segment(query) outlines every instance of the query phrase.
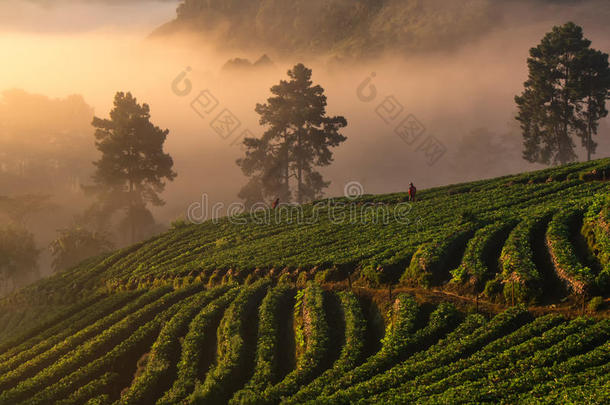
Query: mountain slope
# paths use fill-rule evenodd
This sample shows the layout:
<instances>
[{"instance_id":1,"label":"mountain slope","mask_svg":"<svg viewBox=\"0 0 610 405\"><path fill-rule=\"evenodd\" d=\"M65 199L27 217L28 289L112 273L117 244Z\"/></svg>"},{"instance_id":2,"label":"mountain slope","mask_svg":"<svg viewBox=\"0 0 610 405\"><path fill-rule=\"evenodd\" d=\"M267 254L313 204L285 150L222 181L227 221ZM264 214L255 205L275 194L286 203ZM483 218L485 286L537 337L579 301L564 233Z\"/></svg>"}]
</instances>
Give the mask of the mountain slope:
<instances>
[{"instance_id":1,"label":"mountain slope","mask_svg":"<svg viewBox=\"0 0 610 405\"><path fill-rule=\"evenodd\" d=\"M409 402L504 401L527 403L538 397L553 402L583 399L598 403L607 401L610 357L610 322L585 318L568 319L556 314L536 318L521 306L503 310L515 303L577 306L593 295L610 295L609 229L610 195L610 162L609 158L534 172L420 191L417 202L407 202L407 194L330 198L300 207L282 207L194 225L180 224L164 235L83 264L28 287L0 301L0 404L96 403L161 404L212 402L223 403L294 403ZM497 314L490 321L479 315L466 315L445 301L457 295Z\"/></svg>"}]
</instances>

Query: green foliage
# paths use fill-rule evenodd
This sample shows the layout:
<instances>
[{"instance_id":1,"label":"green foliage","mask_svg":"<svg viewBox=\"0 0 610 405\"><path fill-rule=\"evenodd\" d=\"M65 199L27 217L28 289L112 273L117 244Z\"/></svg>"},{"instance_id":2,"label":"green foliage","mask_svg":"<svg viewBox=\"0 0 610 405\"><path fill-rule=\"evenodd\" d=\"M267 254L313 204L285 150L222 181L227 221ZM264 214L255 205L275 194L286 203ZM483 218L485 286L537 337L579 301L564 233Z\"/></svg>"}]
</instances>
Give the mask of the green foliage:
<instances>
[{"instance_id":1,"label":"green foliage","mask_svg":"<svg viewBox=\"0 0 610 405\"><path fill-rule=\"evenodd\" d=\"M415 290L416 297L452 293L457 279L465 284L478 279L488 298L510 293L513 284L520 300L529 302L547 287L548 274L537 267L547 237L558 264L572 263L579 247L572 245L573 231L584 212L583 233L592 255L605 265L608 220L608 183L589 176L585 182L567 179L572 173L592 173L609 164L607 159L455 186L423 190L408 214L422 217L421 229L413 231L416 223L331 222L326 216L329 206L319 211L319 221L302 227L295 224L257 224L247 214L245 225L223 220L177 228L143 243L89 260L21 290L0 301L0 349L0 404L84 403L142 403L175 404L198 400L220 403L387 403L526 402L560 402L578 392L594 403L604 403L610 357L608 321L581 318L568 322L554 315L535 318L522 308L510 308L488 321L481 315L464 316L448 303L419 303L399 290L394 302L386 302L387 291L373 290L374 279L361 273L382 268L376 285L392 284L418 249L434 291ZM361 197L389 209L406 200L406 194ZM296 365L291 371L279 362L296 348ZM601 290L603 270L592 269L591 283ZM467 208L473 215L466 224L456 213ZM337 211L349 214L360 201L351 202ZM353 292L347 290L346 274L354 274ZM369 308L370 319L365 320L359 301ZM295 325L278 325L293 314ZM382 339L383 326L374 323L385 316L387 325ZM499 260L502 272L489 268ZM326 279L325 285L315 284L311 279ZM485 310L501 307L484 304Z\"/></svg>"},{"instance_id":2,"label":"green foliage","mask_svg":"<svg viewBox=\"0 0 610 405\"><path fill-rule=\"evenodd\" d=\"M536 299L540 296L542 279L541 275L534 262L534 254L532 245L534 233L547 222L549 215L548 210L541 213L530 213L528 217L522 220L511 232L501 253L500 258L502 269L502 277L504 284L504 294L507 302L528 302Z\"/></svg>"},{"instance_id":3,"label":"green foliage","mask_svg":"<svg viewBox=\"0 0 610 405\"><path fill-rule=\"evenodd\" d=\"M246 200L247 205L264 202L263 197L271 199L279 198L281 202L289 202L294 195L296 202L301 203L315 200L321 197L323 189L329 185L314 168L329 165L334 158L330 148L338 146L347 139L338 132L348 125L343 116L330 117L326 115L327 100L322 87L311 82L312 71L301 64L297 64L287 73L291 81L282 81L270 89L273 95L266 104L257 104L255 111L260 115L260 121L267 129L261 138L245 138L243 143L246 148L245 156L236 162L250 181L240 192L239 196ZM296 190L292 190L290 184L292 176L296 179Z\"/></svg>"},{"instance_id":4,"label":"green foliage","mask_svg":"<svg viewBox=\"0 0 610 405\"><path fill-rule=\"evenodd\" d=\"M531 49L528 61L529 74L523 94L515 98L519 111L517 119L520 123L524 139L524 148L523 157L530 162L565 164L575 159L573 136L580 137L590 156L595 150L596 145L591 138L597 131L599 120L607 115L605 104L610 86L610 70L608 62L608 55L590 48L591 41L583 37L582 27L570 22L560 26L556 26L545 36L537 47Z\"/></svg>"},{"instance_id":5,"label":"green foliage","mask_svg":"<svg viewBox=\"0 0 610 405\"><path fill-rule=\"evenodd\" d=\"M228 284L209 291L205 291L195 296L188 305L183 306L178 313L165 324L156 341L151 348L144 371L136 377L127 391L122 395L120 403L125 405L129 404L154 403L163 392L173 364L175 364L180 352L180 344L179 339L186 334L189 323L196 314L211 301L228 290Z\"/></svg>"},{"instance_id":6,"label":"green foliage","mask_svg":"<svg viewBox=\"0 0 610 405\"><path fill-rule=\"evenodd\" d=\"M196 386L201 383L198 379L200 369L204 364L204 355L201 349L205 342L209 340L211 335L217 333L213 328L215 320L221 316L225 310L233 301L241 289L241 287L234 287L224 295L213 301L202 310L191 322L187 333L182 344L180 359L177 365L177 375L170 390L169 389L158 402L158 404L170 404L179 403L192 394Z\"/></svg>"},{"instance_id":7,"label":"green foliage","mask_svg":"<svg viewBox=\"0 0 610 405\"><path fill-rule=\"evenodd\" d=\"M103 233L90 231L80 227L76 226L71 228L59 230L58 238L50 243L49 248L53 257L52 268L57 272L76 265L86 259L92 257L111 251L114 247L108 236Z\"/></svg>"},{"instance_id":8,"label":"green foliage","mask_svg":"<svg viewBox=\"0 0 610 405\"><path fill-rule=\"evenodd\" d=\"M92 123L95 128L96 147L102 154L101 158L94 163L96 171L93 177L95 185L87 188L96 193L101 204L100 211L111 214L120 209L126 209L127 213L126 225L131 235L131 243L135 242L137 229L141 232L143 225L149 225L153 217L146 208L147 204L163 205L159 195L164 189L166 180L171 181L177 176L173 169L173 161L169 154L164 153L163 146L169 131L161 129L150 122L150 107L146 104L139 105L131 93L118 92L114 99L114 107L110 114L110 119L101 119L95 116Z\"/></svg>"},{"instance_id":9,"label":"green foliage","mask_svg":"<svg viewBox=\"0 0 610 405\"><path fill-rule=\"evenodd\" d=\"M422 7L417 1L365 0L354 3L332 0L318 2L295 0L290 3L273 0L264 0L253 2L242 0L229 2L197 0L184 0L177 9L177 20L159 30L158 35L194 28L207 36L213 33L220 34L220 43L226 43L245 49L265 47L285 56L286 51L290 50L290 55L329 54L344 58L354 58L375 56L385 51L409 54L414 51L424 51L453 48L485 33L493 27L490 23L491 3L484 1L475 2L462 0L442 4L431 2ZM227 27L221 31L216 29L220 27Z\"/></svg>"},{"instance_id":10,"label":"green foliage","mask_svg":"<svg viewBox=\"0 0 610 405\"><path fill-rule=\"evenodd\" d=\"M579 230L574 230L572 224L583 213L579 210L574 208L570 208L561 211L555 214L548 227L546 234L546 241L558 276L568 284L572 291L578 294L582 294L588 291L591 285L594 281L594 275L592 270L580 262L570 241L570 233Z\"/></svg>"},{"instance_id":11,"label":"green foliage","mask_svg":"<svg viewBox=\"0 0 610 405\"><path fill-rule=\"evenodd\" d=\"M279 323L278 315L286 304L287 299L293 292L292 288L288 285L280 285L268 291L259 309L259 323L256 356L254 371L253 375L244 388L236 393L229 403L248 403L253 401L259 393L263 392L268 387L272 384L277 383L278 360L277 355L279 348L279 337L278 333Z\"/></svg>"},{"instance_id":12,"label":"green foliage","mask_svg":"<svg viewBox=\"0 0 610 405\"><path fill-rule=\"evenodd\" d=\"M330 354L328 350L329 344L329 327L325 313L323 291L317 283L309 282L304 291L301 318L305 343L302 353L298 358L296 368L276 384L267 388L262 394L262 402L271 404L279 402L281 398L292 395L298 391L299 387L309 382L322 371L326 357Z\"/></svg>"},{"instance_id":13,"label":"green foliage","mask_svg":"<svg viewBox=\"0 0 610 405\"><path fill-rule=\"evenodd\" d=\"M0 227L0 293L5 287L5 283L11 282L14 287L20 286L29 280L28 279L38 273L38 259L40 252L37 248L34 239L34 235L23 228L9 226L7 227Z\"/></svg>"},{"instance_id":14,"label":"green foliage","mask_svg":"<svg viewBox=\"0 0 610 405\"><path fill-rule=\"evenodd\" d=\"M232 392L245 382L246 374L247 355L245 351L245 335L244 324L248 318L254 315L257 307L269 286L269 280L262 279L242 290L227 310L218 329L217 363L207 374L205 380L201 386L197 387L191 398L192 402L197 404L209 402L220 403L228 401Z\"/></svg>"},{"instance_id":15,"label":"green foliage","mask_svg":"<svg viewBox=\"0 0 610 405\"><path fill-rule=\"evenodd\" d=\"M324 373L302 388L294 395L282 401L284 403L299 403L309 400L315 399L329 383L339 375L345 374L358 365L362 358L365 350L364 344L366 329L366 322L358 301L356 297L353 293L343 292L340 295L345 322L345 342L339 358L332 368L327 369Z\"/></svg>"},{"instance_id":16,"label":"green foliage","mask_svg":"<svg viewBox=\"0 0 610 405\"><path fill-rule=\"evenodd\" d=\"M589 302L587 307L590 312L596 312L600 310L603 307L604 303L603 297L599 296L597 296L592 298Z\"/></svg>"},{"instance_id":17,"label":"green foliage","mask_svg":"<svg viewBox=\"0 0 610 405\"><path fill-rule=\"evenodd\" d=\"M474 232L475 226L470 223L454 227L451 233L444 235L433 242L422 244L412 257L410 264L405 271L401 278L402 283L413 283L421 286L428 287L441 283L439 277L443 277L443 272L449 272L448 265L459 252L459 248L467 241Z\"/></svg>"}]
</instances>

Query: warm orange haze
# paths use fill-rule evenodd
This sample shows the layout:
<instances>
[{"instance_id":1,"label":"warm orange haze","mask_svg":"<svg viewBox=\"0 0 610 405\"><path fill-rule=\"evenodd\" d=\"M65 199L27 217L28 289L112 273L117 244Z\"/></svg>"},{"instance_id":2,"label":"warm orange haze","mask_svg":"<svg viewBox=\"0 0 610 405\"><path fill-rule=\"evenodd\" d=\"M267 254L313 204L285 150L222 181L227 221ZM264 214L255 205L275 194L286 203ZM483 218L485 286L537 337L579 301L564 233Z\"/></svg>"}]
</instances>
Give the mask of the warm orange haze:
<instances>
[{"instance_id":1,"label":"warm orange haze","mask_svg":"<svg viewBox=\"0 0 610 405\"><path fill-rule=\"evenodd\" d=\"M610 403L610 26L610 2L599 0L0 0L0 405L371 404L525 404Z\"/></svg>"},{"instance_id":2,"label":"warm orange haze","mask_svg":"<svg viewBox=\"0 0 610 405\"><path fill-rule=\"evenodd\" d=\"M335 163L324 170L332 183L326 195L342 194L345 183L358 180L368 194L403 190L413 179L423 188L536 168L520 158L520 140L513 99L526 77L526 53L551 25L565 21L575 9L595 47L606 50L610 44L606 20L609 12L602 2L587 2L574 6L523 5L518 3L504 9L484 34L440 49L403 52L392 50L354 62L333 58L327 54L293 55L270 48L233 49L200 36L195 38L183 36L149 39L150 32L172 18L176 4L172 1L94 2L63 1L51 3L13 0L0 4L0 46L3 56L0 68L0 89L20 89L30 94L62 99L77 93L98 116L109 112L114 91L126 90L150 105L155 124L171 130L165 148L173 156L178 177L166 189L167 205L154 210L158 220L165 223L182 215L189 202L201 200L201 193L207 193L211 201L234 202L243 177L234 162L242 153L232 139L224 140L209 128L210 120L198 116L189 105L199 92L207 89L242 122L241 129L261 134L253 106L267 97L269 89L293 63L303 61L313 68L313 80L326 88L331 113L342 113L350 121L345 133L349 140L336 151ZM423 154L403 142L375 111L388 96L394 96L406 114L413 114L423 126L446 146L446 156L430 168ZM35 142L49 125L61 133L61 124L72 125L63 117L45 116L44 105L29 106L26 100L17 112L9 105L5 106L12 132L2 131L3 139L18 136ZM43 192L52 195L62 208L51 218L39 218L49 226L40 230L42 242L75 213L71 203L83 200L78 189L73 196L54 192L53 187L37 190L17 187L7 194ZM266 53L273 62L268 68L222 70L224 64L232 58L247 58L254 62ZM188 77L194 87L190 96L180 97L172 92L171 83L187 67L193 68ZM357 88L373 73L378 96L372 103L358 99ZM91 133L84 125L77 131L84 139L82 155L95 157ZM610 150L608 136L600 136L597 156L606 156ZM84 183L91 173L83 167L76 177ZM599 134L608 133L608 121L601 121ZM78 118L84 123L89 119L84 111Z\"/></svg>"}]
</instances>

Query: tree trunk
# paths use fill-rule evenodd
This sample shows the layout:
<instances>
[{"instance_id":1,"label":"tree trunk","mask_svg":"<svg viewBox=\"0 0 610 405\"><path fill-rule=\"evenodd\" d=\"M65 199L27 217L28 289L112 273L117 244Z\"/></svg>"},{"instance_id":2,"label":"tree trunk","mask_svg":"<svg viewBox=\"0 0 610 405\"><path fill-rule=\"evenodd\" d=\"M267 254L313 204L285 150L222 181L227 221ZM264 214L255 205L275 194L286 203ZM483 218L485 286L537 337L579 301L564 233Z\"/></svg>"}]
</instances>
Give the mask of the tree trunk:
<instances>
[{"instance_id":1,"label":"tree trunk","mask_svg":"<svg viewBox=\"0 0 610 405\"><path fill-rule=\"evenodd\" d=\"M297 200L298 204L302 204L302 161L301 138L301 133L300 130L297 134L297 151L296 155L297 165Z\"/></svg>"},{"instance_id":2,"label":"tree trunk","mask_svg":"<svg viewBox=\"0 0 610 405\"><path fill-rule=\"evenodd\" d=\"M136 235L135 237L136 231L135 227L136 228L134 216L134 184L132 180L130 180L129 183L130 192L129 193L129 215L130 219L129 220L130 224L131 240L131 244L134 244L136 240Z\"/></svg>"}]
</instances>

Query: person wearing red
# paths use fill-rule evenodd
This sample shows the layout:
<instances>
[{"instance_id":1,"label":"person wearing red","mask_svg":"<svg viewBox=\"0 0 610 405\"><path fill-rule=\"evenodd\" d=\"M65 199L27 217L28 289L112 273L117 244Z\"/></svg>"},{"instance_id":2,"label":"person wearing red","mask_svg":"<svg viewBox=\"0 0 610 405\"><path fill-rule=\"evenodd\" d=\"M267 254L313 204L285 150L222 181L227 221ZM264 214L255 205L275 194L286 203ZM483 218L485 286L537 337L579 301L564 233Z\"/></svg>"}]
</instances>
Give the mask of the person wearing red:
<instances>
[{"instance_id":1,"label":"person wearing red","mask_svg":"<svg viewBox=\"0 0 610 405\"><path fill-rule=\"evenodd\" d=\"M409 197L409 201L415 201L416 195L416 188L411 181L410 186L408 191Z\"/></svg>"},{"instance_id":2,"label":"person wearing red","mask_svg":"<svg viewBox=\"0 0 610 405\"><path fill-rule=\"evenodd\" d=\"M273 202L272 207L272 209L276 209L279 204L280 199L278 198Z\"/></svg>"}]
</instances>

